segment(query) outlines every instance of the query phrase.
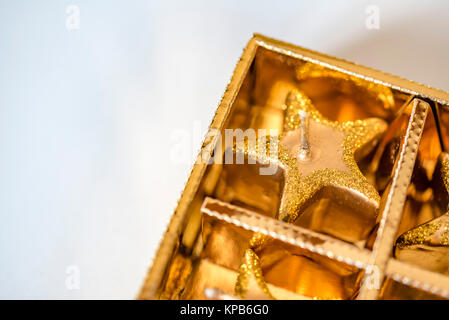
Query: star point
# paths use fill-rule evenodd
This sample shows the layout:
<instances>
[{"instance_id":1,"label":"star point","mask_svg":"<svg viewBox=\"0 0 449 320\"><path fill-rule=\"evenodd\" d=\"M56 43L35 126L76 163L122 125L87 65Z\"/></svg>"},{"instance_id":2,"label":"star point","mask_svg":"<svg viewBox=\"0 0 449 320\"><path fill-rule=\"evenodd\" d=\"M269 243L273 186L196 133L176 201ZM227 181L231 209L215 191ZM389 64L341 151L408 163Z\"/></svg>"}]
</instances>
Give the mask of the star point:
<instances>
[{"instance_id":1,"label":"star point","mask_svg":"<svg viewBox=\"0 0 449 320\"><path fill-rule=\"evenodd\" d=\"M385 121L375 118L345 122L332 121L324 117L314 106L310 99L302 92L294 89L287 98L286 119L284 126L284 132L281 136L279 148L279 158L285 172L286 180L283 199L279 214L280 220L291 215L291 220L295 220L306 203L314 194L324 187L333 186L348 188L357 192L368 201L377 207L381 198L377 191L365 178L358 167L356 160L356 152L362 152L366 155L386 130L387 126ZM301 132L301 114L308 114L308 130L310 157L305 161L298 150L301 144L302 137Z\"/></svg>"}]
</instances>

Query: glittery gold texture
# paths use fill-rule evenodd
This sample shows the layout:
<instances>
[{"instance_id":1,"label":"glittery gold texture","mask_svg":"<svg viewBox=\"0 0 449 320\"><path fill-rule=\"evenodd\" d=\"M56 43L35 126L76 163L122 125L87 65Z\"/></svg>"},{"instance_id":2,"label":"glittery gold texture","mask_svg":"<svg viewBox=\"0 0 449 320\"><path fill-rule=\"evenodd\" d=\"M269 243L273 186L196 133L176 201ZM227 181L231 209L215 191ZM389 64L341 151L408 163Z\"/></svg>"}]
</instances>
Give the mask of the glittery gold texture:
<instances>
[{"instance_id":1,"label":"glittery gold texture","mask_svg":"<svg viewBox=\"0 0 449 320\"><path fill-rule=\"evenodd\" d=\"M439 230L441 232L440 237L440 245L449 245L449 219L436 219L432 221L427 223L426 223L411 230L406 232L399 237L397 241L397 248L401 249L409 246L426 244L429 240L429 238L436 234Z\"/></svg>"},{"instance_id":2,"label":"glittery gold texture","mask_svg":"<svg viewBox=\"0 0 449 320\"><path fill-rule=\"evenodd\" d=\"M259 258L253 250L249 249L246 250L243 262L239 268L238 273L238 277L236 282L235 291L239 293L240 296L245 296L246 292L249 285L250 278L253 274L258 285L262 290L269 298L274 299L263 277L262 270L260 266Z\"/></svg>"},{"instance_id":3,"label":"glittery gold texture","mask_svg":"<svg viewBox=\"0 0 449 320\"><path fill-rule=\"evenodd\" d=\"M404 248L416 245L424 245L428 244L435 245L449 246L449 212L440 217L426 223L404 233L399 237L396 243L396 248L400 250ZM441 176L434 177L434 179L441 179L445 188L444 192L449 193L449 157L442 157L441 164Z\"/></svg>"},{"instance_id":4,"label":"glittery gold texture","mask_svg":"<svg viewBox=\"0 0 449 320\"><path fill-rule=\"evenodd\" d=\"M235 144L234 152L244 154L249 158L258 156L257 160L263 163L274 163L284 170L285 182L281 204L277 218L290 223L294 222L309 200L320 190L327 186L343 187L354 191L378 208L380 197L375 188L370 185L359 169L353 154L360 149L376 141L385 132L387 125L383 120L375 118L346 122L331 121L322 116L305 94L298 90L294 90L289 95L286 102L286 108L284 130L280 138L280 145L276 144L277 139L266 138L266 145L262 146L257 144L251 145L247 143L242 146ZM321 157L331 157L332 161L326 162L327 166L323 167L323 162L314 163L312 158L310 165L313 169L307 174L302 173L301 163L297 157L297 149L287 146L284 142L290 134L299 128L300 124L299 111L305 111L309 116L311 122L333 132L335 136L342 136L341 145L341 159L335 159L336 154L328 154L327 150L322 150ZM251 274L255 276L259 284L264 283L261 272L253 273L261 268L257 264L249 268L248 263L258 263L257 259L248 259L247 255L252 256L269 240L265 235L257 234L250 240L248 252L245 256L245 260L239 270L240 274L235 287L235 294L244 297L246 290L245 283L240 281L248 278ZM277 149L278 153L277 157L272 156L272 149ZM261 285L262 290L268 290L265 285ZM267 152L260 152L259 148L264 148Z\"/></svg>"},{"instance_id":5,"label":"glittery gold texture","mask_svg":"<svg viewBox=\"0 0 449 320\"><path fill-rule=\"evenodd\" d=\"M444 158L442 161L442 166L441 170L442 178L446 191L447 192L449 193L449 157L444 157Z\"/></svg>"}]
</instances>

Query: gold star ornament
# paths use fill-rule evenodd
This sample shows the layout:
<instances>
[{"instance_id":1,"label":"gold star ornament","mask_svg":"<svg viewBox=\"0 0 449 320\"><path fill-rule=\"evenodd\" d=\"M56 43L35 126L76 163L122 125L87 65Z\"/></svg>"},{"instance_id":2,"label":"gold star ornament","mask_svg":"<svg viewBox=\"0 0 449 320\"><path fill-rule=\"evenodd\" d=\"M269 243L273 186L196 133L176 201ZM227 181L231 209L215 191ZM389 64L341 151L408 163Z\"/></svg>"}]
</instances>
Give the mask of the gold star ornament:
<instances>
[{"instance_id":1,"label":"gold star ornament","mask_svg":"<svg viewBox=\"0 0 449 320\"><path fill-rule=\"evenodd\" d=\"M284 130L279 139L266 138L266 145L262 146L267 152L260 153L257 145L253 146L247 144L242 147L235 147L235 153L242 153L248 158L258 156L257 162L275 164L282 170L284 177L284 184L280 206L276 218L289 223L294 223L304 210L320 198L327 197L333 201L341 204L354 203L353 207L362 217L356 218L365 222L364 231L355 235L351 234L345 239L345 233L337 230L332 234L334 228L330 228L324 231L349 241L363 240L374 227L379 207L380 197L377 191L367 180L358 167L356 159L365 156L372 150L387 128L386 122L377 118L344 122L331 121L323 116L314 106L312 102L302 91L294 90L287 97L285 108ZM248 250L239 271L239 275L235 289L237 295L244 296L248 279L251 275L255 277L260 287L271 297L266 286L260 278L261 272L257 252L268 241L267 237L257 233L250 241ZM352 226L341 226L348 229ZM278 151L273 153L273 149Z\"/></svg>"}]
</instances>

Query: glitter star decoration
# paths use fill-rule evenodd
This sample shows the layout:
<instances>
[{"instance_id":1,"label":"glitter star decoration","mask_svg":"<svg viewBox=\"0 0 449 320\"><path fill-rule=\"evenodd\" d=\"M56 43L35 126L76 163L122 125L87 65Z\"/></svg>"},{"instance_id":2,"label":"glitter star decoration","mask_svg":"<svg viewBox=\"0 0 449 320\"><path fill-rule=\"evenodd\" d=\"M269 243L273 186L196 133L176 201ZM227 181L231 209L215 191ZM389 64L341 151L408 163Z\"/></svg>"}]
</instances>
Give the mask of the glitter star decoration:
<instances>
[{"instance_id":1,"label":"glitter star decoration","mask_svg":"<svg viewBox=\"0 0 449 320\"><path fill-rule=\"evenodd\" d=\"M449 154L444 152L440 155L433 177L433 188L436 200L441 207L448 212L438 217L404 233L396 240L395 257L401 260L413 263L432 270L444 273L449 274L449 213L448 209L449 189Z\"/></svg>"},{"instance_id":2,"label":"glitter star decoration","mask_svg":"<svg viewBox=\"0 0 449 320\"><path fill-rule=\"evenodd\" d=\"M287 96L285 115L284 130L279 140L266 138L266 145L262 146L267 152L260 153L257 145L251 146L247 144L235 148L235 153L242 153L248 158L258 156L258 162L275 164L283 170L285 182L279 211L276 218L292 224L316 194L325 187L335 187L346 192L351 192L377 209L381 198L378 193L361 172L356 162L356 157L365 154L371 150L386 130L387 126L386 122L377 118L344 122L332 121L324 117L314 106L312 102L302 91L294 90ZM258 265L248 266L248 260L258 264L257 251L270 239L263 235L257 234L250 240L249 249L240 268L235 290L237 295L244 297L249 277L254 276L260 286L267 295L271 297L267 287L260 279L260 271L256 274L250 270L261 270ZM274 153L270 151L274 149L278 151ZM277 158L271 155L277 153Z\"/></svg>"}]
</instances>

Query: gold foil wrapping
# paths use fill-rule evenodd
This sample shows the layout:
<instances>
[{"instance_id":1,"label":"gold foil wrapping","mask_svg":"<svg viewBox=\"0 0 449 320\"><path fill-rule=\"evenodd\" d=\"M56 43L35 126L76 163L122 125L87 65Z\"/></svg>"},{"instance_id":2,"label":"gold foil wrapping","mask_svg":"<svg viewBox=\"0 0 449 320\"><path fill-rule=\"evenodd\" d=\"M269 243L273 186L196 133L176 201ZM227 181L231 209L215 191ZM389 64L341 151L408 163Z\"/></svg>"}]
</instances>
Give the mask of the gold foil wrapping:
<instances>
[{"instance_id":1,"label":"gold foil wrapping","mask_svg":"<svg viewBox=\"0 0 449 320\"><path fill-rule=\"evenodd\" d=\"M139 295L140 299L272 299L426 299L449 298L449 279L446 264L441 258L447 250L446 219L449 180L445 179L444 145L449 145L449 94L406 80L256 34L249 42L236 68L210 127L210 133L219 132L225 135L225 129L274 129L280 132L278 142L279 157L275 159L268 157L254 163L231 164L209 161L223 155L217 153L223 141L213 134L208 134ZM301 121L298 111L306 111L310 121L310 145L312 153L321 147L328 161L311 162L309 168L295 158ZM428 246L434 261L422 264L424 252L416 259L416 246ZM242 145L233 151L243 154L246 160L259 151L256 146ZM273 175L260 175L258 171L272 161L280 168ZM264 146L268 152L273 146L269 143Z\"/></svg>"}]
</instances>

